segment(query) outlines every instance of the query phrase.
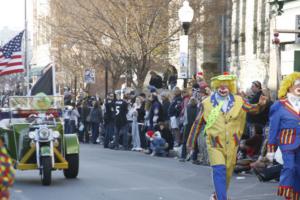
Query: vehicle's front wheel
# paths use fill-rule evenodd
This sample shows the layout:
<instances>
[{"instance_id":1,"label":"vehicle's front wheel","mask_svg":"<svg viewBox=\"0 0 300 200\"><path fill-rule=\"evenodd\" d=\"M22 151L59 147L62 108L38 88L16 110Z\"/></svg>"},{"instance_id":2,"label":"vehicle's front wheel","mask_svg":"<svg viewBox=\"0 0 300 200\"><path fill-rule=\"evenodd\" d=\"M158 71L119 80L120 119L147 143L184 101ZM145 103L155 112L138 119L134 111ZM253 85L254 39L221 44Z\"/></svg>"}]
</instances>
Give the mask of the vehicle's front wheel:
<instances>
[{"instance_id":1,"label":"vehicle's front wheel","mask_svg":"<svg viewBox=\"0 0 300 200\"><path fill-rule=\"evenodd\" d=\"M73 154L69 155L66 155L66 160L68 163L68 169L64 169L64 174L65 178L76 178L78 176L79 168L79 154Z\"/></svg>"},{"instance_id":2,"label":"vehicle's front wheel","mask_svg":"<svg viewBox=\"0 0 300 200\"><path fill-rule=\"evenodd\" d=\"M41 180L43 185L50 185L51 183L51 178L52 166L52 162L51 157L47 156L49 157L42 157L41 160Z\"/></svg>"}]
</instances>

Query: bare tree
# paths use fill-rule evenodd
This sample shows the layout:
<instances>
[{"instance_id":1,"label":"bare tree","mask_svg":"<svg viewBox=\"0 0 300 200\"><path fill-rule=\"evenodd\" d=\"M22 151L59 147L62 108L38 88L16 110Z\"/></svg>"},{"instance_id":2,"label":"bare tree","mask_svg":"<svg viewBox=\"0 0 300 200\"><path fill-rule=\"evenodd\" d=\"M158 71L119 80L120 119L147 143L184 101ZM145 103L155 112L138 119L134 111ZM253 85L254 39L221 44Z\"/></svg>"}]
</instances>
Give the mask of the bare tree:
<instances>
[{"instance_id":1,"label":"bare tree","mask_svg":"<svg viewBox=\"0 0 300 200\"><path fill-rule=\"evenodd\" d=\"M178 10L181 5L176 0L74 0L51 0L51 8L53 16L53 20L50 24L52 28L52 40L55 41L57 46L72 43L77 43L84 44L85 49L85 53L83 57L79 57L83 63L74 63L77 65L85 63L85 58L89 53L93 54L94 60L98 61L97 67L109 66L109 71L115 86L122 74L126 74L131 78L135 75L137 81L132 81L133 85L138 88L142 88L146 77L151 67L154 62L158 63L167 62L168 56L168 50L170 42L178 39L177 35L181 28L177 19ZM211 26L212 21L210 17L212 10L217 11L223 9L222 4L225 0L213 1L219 3L213 5L206 0L192 0L191 4L195 11L195 18L193 22L191 32L192 36L196 37L207 27ZM107 38L111 41L109 45L105 45L103 41L103 37Z\"/></svg>"}]
</instances>

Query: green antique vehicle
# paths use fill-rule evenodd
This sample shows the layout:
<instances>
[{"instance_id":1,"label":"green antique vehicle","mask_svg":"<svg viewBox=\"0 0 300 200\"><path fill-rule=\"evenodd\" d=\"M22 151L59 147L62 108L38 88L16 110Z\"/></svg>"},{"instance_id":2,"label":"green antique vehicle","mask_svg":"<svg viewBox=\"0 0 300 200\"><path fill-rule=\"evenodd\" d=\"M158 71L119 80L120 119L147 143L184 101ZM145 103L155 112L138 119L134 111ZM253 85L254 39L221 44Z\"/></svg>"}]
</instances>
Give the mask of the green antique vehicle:
<instances>
[{"instance_id":1,"label":"green antique vehicle","mask_svg":"<svg viewBox=\"0 0 300 200\"><path fill-rule=\"evenodd\" d=\"M62 117L64 107L62 96L48 96L43 94L39 94L35 96L14 96L9 98L9 108L1 108L0 117L0 133L4 138L10 156L14 159L16 169L23 170L39 170L41 177L42 185L51 185L51 176L52 170L63 170L64 176L67 178L76 178L79 170L79 142L76 134L64 134L64 125Z\"/></svg>"}]
</instances>

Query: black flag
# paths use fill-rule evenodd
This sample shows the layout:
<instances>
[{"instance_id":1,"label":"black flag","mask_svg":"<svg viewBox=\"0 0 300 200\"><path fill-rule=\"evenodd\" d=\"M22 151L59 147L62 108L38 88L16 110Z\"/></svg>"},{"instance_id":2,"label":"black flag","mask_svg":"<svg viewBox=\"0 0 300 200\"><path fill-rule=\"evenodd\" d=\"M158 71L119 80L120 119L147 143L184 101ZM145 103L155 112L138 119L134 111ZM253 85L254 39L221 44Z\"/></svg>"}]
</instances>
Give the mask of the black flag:
<instances>
[{"instance_id":1,"label":"black flag","mask_svg":"<svg viewBox=\"0 0 300 200\"><path fill-rule=\"evenodd\" d=\"M31 90L31 94L32 96L42 92L43 93L44 93L47 95L53 95L53 69L52 65L50 65L46 67L43 74L40 78L33 86Z\"/></svg>"}]
</instances>

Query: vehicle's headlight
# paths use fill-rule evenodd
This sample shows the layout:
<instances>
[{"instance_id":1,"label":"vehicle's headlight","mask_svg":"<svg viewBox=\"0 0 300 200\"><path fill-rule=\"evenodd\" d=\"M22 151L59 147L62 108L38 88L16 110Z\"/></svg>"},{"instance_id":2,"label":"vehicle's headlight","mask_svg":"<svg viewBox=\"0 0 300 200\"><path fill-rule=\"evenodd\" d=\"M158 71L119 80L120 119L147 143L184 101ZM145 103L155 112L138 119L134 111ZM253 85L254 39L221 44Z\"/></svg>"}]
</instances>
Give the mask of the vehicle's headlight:
<instances>
[{"instance_id":1,"label":"vehicle's headlight","mask_svg":"<svg viewBox=\"0 0 300 200\"><path fill-rule=\"evenodd\" d=\"M50 135L50 130L46 128L43 128L39 130L39 137L42 139L48 139Z\"/></svg>"},{"instance_id":2,"label":"vehicle's headlight","mask_svg":"<svg viewBox=\"0 0 300 200\"><path fill-rule=\"evenodd\" d=\"M53 131L53 138L57 138L56 139L60 137L60 133L57 131Z\"/></svg>"},{"instance_id":3,"label":"vehicle's headlight","mask_svg":"<svg viewBox=\"0 0 300 200\"><path fill-rule=\"evenodd\" d=\"M36 132L33 131L29 132L28 137L33 140L34 138L35 140L35 133Z\"/></svg>"}]
</instances>

